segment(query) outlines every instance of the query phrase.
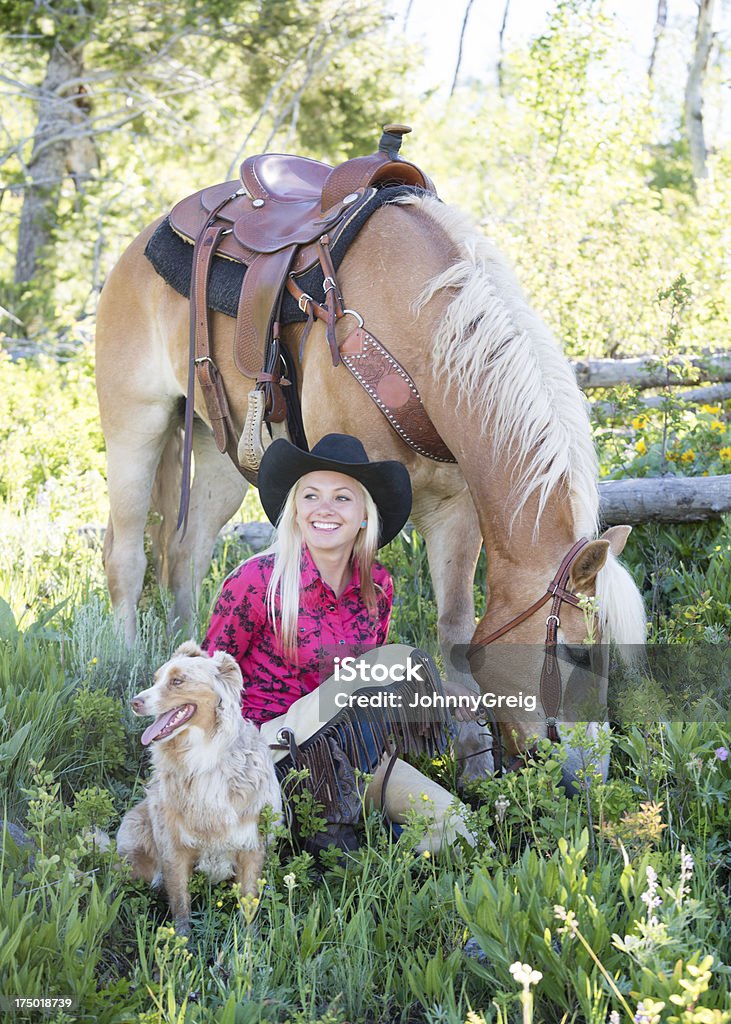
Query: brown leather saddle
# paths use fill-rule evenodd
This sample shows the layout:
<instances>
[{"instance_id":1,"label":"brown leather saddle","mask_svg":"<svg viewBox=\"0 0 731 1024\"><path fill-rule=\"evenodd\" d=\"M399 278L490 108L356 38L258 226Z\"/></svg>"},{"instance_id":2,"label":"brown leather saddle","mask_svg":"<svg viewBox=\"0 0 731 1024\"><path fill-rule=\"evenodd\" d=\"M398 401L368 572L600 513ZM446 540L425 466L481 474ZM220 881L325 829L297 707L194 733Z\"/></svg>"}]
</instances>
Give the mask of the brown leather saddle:
<instances>
[{"instance_id":1,"label":"brown leather saddle","mask_svg":"<svg viewBox=\"0 0 731 1024\"><path fill-rule=\"evenodd\" d=\"M282 154L264 154L246 158L241 167L241 180L211 186L184 199L173 208L168 221L175 232L194 245L190 292L191 314L188 396L193 394L196 375L203 394L217 444L250 480L255 472L242 466L223 383L211 355L208 297L208 282L215 257L230 259L246 267L239 297L234 346L235 364L243 375L254 380L263 400L263 415L268 422L281 422L287 415L282 388L290 384L283 375L279 335L280 308L285 288L293 295L311 325L315 316L325 321L334 366L342 360L335 335L335 323L345 312L339 291L329 249L380 187L403 184L437 194L432 181L419 167L400 158L398 154L407 125L386 125L376 153L347 161L335 167L308 158ZM417 405L438 443L436 456L429 452L429 432L421 421L416 428L417 450L443 461L455 461L429 421L410 378L378 342L369 346L374 359L379 355L384 367L370 391L346 351L342 359L404 439L412 443L378 398L380 376L399 377L399 403ZM325 301L321 304L297 288L293 277L320 262L324 276ZM193 401L187 401L183 489L179 525L185 521L191 464ZM383 394L394 392L394 380L382 386Z\"/></svg>"}]
</instances>

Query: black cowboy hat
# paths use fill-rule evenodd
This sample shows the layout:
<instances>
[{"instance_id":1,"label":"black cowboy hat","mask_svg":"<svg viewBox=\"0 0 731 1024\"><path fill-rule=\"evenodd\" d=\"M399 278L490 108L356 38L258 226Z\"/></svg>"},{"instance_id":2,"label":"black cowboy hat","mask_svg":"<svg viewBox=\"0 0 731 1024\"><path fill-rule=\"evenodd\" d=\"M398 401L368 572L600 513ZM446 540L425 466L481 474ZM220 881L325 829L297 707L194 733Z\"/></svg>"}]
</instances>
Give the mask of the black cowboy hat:
<instances>
[{"instance_id":1,"label":"black cowboy hat","mask_svg":"<svg viewBox=\"0 0 731 1024\"><path fill-rule=\"evenodd\" d=\"M259 497L269 520L276 525L290 489L303 475L320 470L338 472L358 480L369 492L378 510L381 524L379 547L391 541L403 527L411 510L412 496L410 477L405 467L398 461L370 462L361 441L351 435L328 434L319 441L310 452L305 452L283 438L273 441L262 457L258 475Z\"/></svg>"}]
</instances>

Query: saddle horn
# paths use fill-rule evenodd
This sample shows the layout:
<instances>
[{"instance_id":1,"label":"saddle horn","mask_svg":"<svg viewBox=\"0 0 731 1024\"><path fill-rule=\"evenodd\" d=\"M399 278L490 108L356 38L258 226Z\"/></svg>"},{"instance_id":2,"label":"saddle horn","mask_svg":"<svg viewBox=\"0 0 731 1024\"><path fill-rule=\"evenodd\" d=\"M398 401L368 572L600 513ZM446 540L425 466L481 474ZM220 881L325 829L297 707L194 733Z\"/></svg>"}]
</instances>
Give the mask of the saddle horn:
<instances>
[{"instance_id":1,"label":"saddle horn","mask_svg":"<svg viewBox=\"0 0 731 1024\"><path fill-rule=\"evenodd\" d=\"M406 125L400 124L388 124L383 126L383 132L378 147L379 151L387 154L391 160L396 160L400 159L398 155L401 147L404 136L412 132L412 128Z\"/></svg>"}]
</instances>

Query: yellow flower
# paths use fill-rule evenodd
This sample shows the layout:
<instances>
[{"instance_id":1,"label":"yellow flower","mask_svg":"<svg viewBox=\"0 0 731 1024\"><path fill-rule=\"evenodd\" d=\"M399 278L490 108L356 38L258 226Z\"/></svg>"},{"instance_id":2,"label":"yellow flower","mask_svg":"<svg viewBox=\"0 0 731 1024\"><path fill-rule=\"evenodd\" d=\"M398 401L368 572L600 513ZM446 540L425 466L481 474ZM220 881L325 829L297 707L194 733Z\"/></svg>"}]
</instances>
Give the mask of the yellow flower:
<instances>
[{"instance_id":1,"label":"yellow flower","mask_svg":"<svg viewBox=\"0 0 731 1024\"><path fill-rule=\"evenodd\" d=\"M424 850L422 854L423 859L428 859L432 856L429 850Z\"/></svg>"},{"instance_id":2,"label":"yellow flower","mask_svg":"<svg viewBox=\"0 0 731 1024\"><path fill-rule=\"evenodd\" d=\"M716 431L720 433L724 433L726 428L724 423L718 420L712 420L710 424L710 428L712 431Z\"/></svg>"},{"instance_id":3,"label":"yellow flower","mask_svg":"<svg viewBox=\"0 0 731 1024\"><path fill-rule=\"evenodd\" d=\"M694 461L695 457L695 453L693 449L689 449L683 453L681 457L681 461L686 462L690 462Z\"/></svg>"},{"instance_id":4,"label":"yellow flower","mask_svg":"<svg viewBox=\"0 0 731 1024\"><path fill-rule=\"evenodd\" d=\"M642 414L633 418L632 423L632 427L636 430L640 430L647 426L649 419L646 415Z\"/></svg>"},{"instance_id":5,"label":"yellow flower","mask_svg":"<svg viewBox=\"0 0 731 1024\"><path fill-rule=\"evenodd\" d=\"M646 454L647 448L646 444L644 439L639 439L636 443L634 447L637 452L641 455Z\"/></svg>"},{"instance_id":6,"label":"yellow flower","mask_svg":"<svg viewBox=\"0 0 731 1024\"><path fill-rule=\"evenodd\" d=\"M701 407L701 411L712 415L716 415L720 413L721 409L719 405L715 405L703 404Z\"/></svg>"},{"instance_id":7,"label":"yellow flower","mask_svg":"<svg viewBox=\"0 0 731 1024\"><path fill-rule=\"evenodd\" d=\"M727 446L720 449L719 454L721 461L731 461L731 446Z\"/></svg>"},{"instance_id":8,"label":"yellow flower","mask_svg":"<svg viewBox=\"0 0 731 1024\"><path fill-rule=\"evenodd\" d=\"M669 450L666 454L666 459L672 462L676 461L679 457L680 453L674 450Z\"/></svg>"}]
</instances>

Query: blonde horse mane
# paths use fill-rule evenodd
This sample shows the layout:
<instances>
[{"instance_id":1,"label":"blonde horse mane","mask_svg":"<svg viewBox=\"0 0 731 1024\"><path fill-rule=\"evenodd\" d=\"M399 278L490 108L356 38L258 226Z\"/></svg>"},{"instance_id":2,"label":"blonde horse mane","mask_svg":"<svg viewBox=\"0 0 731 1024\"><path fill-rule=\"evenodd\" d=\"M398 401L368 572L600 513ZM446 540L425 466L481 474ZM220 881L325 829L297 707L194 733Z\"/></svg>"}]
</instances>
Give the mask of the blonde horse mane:
<instances>
[{"instance_id":1,"label":"blonde horse mane","mask_svg":"<svg viewBox=\"0 0 731 1024\"><path fill-rule=\"evenodd\" d=\"M513 482L514 517L518 516L529 497L538 490L538 522L551 492L562 482L566 482L578 534L594 535L598 517L597 462L590 431L586 403L568 363L545 323L532 311L506 259L492 243L479 233L465 214L430 197L405 197L397 202L416 206L445 232L461 257L427 286L415 302L418 313L437 293L449 288L455 291L434 339L434 371L444 377L479 420L482 433L491 439L494 448L516 459L517 474Z\"/></svg>"},{"instance_id":2,"label":"blonde horse mane","mask_svg":"<svg viewBox=\"0 0 731 1024\"><path fill-rule=\"evenodd\" d=\"M530 307L509 264L498 248L483 236L465 214L429 196L405 197L396 201L419 209L444 231L459 253L459 259L429 283L415 302L415 312L421 311L436 294L448 288L455 292L434 338L434 368L456 390L460 400L477 415L481 432L495 448L515 459L516 473L513 482L514 522L530 496L538 491L536 531L550 494L560 485L565 484L571 505L576 536L594 537L598 524L598 465L589 422L587 403L577 384L572 369L547 326ZM628 571L612 555L596 580L602 635L626 648L645 643L645 618L641 597Z\"/></svg>"}]
</instances>

